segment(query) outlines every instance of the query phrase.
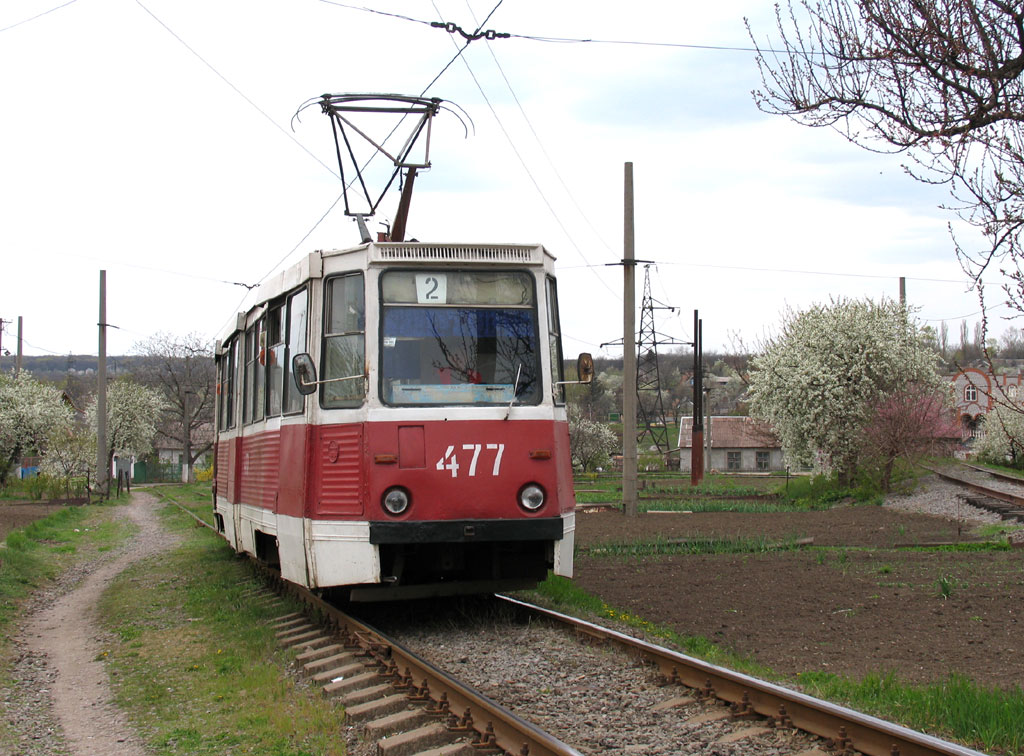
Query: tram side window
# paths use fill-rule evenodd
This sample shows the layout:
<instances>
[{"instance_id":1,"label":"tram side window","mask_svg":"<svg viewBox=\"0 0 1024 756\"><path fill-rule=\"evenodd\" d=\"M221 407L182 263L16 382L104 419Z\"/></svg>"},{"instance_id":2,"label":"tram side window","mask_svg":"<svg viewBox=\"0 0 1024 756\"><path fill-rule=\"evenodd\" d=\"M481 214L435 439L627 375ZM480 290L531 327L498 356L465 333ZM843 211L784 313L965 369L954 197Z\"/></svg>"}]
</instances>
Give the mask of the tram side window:
<instances>
[{"instance_id":1,"label":"tram side window","mask_svg":"<svg viewBox=\"0 0 1024 756\"><path fill-rule=\"evenodd\" d=\"M365 382L363 378L365 371L365 304L362 272L332 278L328 283L329 291L327 296L326 309L322 375L323 384L321 398L324 407L345 407L358 406L362 403L365 393Z\"/></svg>"},{"instance_id":2,"label":"tram side window","mask_svg":"<svg viewBox=\"0 0 1024 756\"><path fill-rule=\"evenodd\" d=\"M293 356L306 351L306 339L308 319L308 291L304 288L290 296L288 301L287 314L288 337L284 363L285 374L284 383L285 390L284 407L284 413L290 413L301 412L304 405L303 399L290 375L290 362Z\"/></svg>"},{"instance_id":3,"label":"tram side window","mask_svg":"<svg viewBox=\"0 0 1024 756\"><path fill-rule=\"evenodd\" d=\"M266 371L267 389L267 416L276 416L281 414L283 400L284 378L284 306L278 305L271 308L266 321L266 340L268 345L261 355Z\"/></svg>"},{"instance_id":4,"label":"tram side window","mask_svg":"<svg viewBox=\"0 0 1024 756\"><path fill-rule=\"evenodd\" d=\"M235 422L234 413L234 388L237 348L237 338L232 338L219 361L218 391L220 407L219 428L223 430L234 427Z\"/></svg>"},{"instance_id":5,"label":"tram side window","mask_svg":"<svg viewBox=\"0 0 1024 756\"><path fill-rule=\"evenodd\" d=\"M551 367L551 376L555 401L560 404L565 402L565 386L558 383L564 381L562 351L560 335L560 323L557 296L556 280L548 276L546 280L548 333Z\"/></svg>"},{"instance_id":6,"label":"tram side window","mask_svg":"<svg viewBox=\"0 0 1024 756\"><path fill-rule=\"evenodd\" d=\"M244 398L243 421L247 423L260 420L264 417L265 395L265 373L263 367L265 360L263 322L261 319L246 330L245 394Z\"/></svg>"}]
</instances>

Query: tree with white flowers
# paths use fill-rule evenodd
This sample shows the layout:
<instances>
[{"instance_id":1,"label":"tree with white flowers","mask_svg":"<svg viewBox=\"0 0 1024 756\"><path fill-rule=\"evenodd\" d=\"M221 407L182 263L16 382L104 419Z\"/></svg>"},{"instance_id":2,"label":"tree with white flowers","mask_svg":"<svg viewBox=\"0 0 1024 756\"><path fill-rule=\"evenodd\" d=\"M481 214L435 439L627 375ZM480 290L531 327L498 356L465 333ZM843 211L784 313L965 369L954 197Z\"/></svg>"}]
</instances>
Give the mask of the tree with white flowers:
<instances>
[{"instance_id":1,"label":"tree with white flowers","mask_svg":"<svg viewBox=\"0 0 1024 756\"><path fill-rule=\"evenodd\" d=\"M879 302L841 299L800 312L786 311L780 334L770 339L752 364L749 393L751 415L772 424L790 463L810 465L821 471L837 473L841 483L850 483L864 451L864 429L878 416L878 408L910 385L935 390L943 383L937 371L937 354L927 345L905 306L887 299Z\"/></svg>"},{"instance_id":2,"label":"tree with white flowers","mask_svg":"<svg viewBox=\"0 0 1024 756\"><path fill-rule=\"evenodd\" d=\"M61 393L57 388L37 381L25 370L16 375L0 375L0 486L5 486L9 472L23 454L42 451L50 434L69 420L72 411L62 400Z\"/></svg>"},{"instance_id":3,"label":"tree with white flowers","mask_svg":"<svg viewBox=\"0 0 1024 756\"><path fill-rule=\"evenodd\" d=\"M587 419L578 408L570 406L568 412L571 457L573 466L586 471L608 463L610 456L619 446L619 442L613 431L605 424Z\"/></svg>"},{"instance_id":4,"label":"tree with white flowers","mask_svg":"<svg viewBox=\"0 0 1024 756\"><path fill-rule=\"evenodd\" d=\"M990 463L1002 465L1007 464L1016 467L1024 466L1024 415L1019 407L1012 406L1004 400L997 399L994 409L985 418L983 437L976 443L975 450L979 458Z\"/></svg>"},{"instance_id":5,"label":"tree with white flowers","mask_svg":"<svg viewBox=\"0 0 1024 756\"><path fill-rule=\"evenodd\" d=\"M157 425L165 405L160 393L129 378L120 378L110 383L107 393L106 454L108 469L116 452L139 457L152 451L152 443L157 431ZM97 425L97 407L94 401L87 411L90 426L95 429Z\"/></svg>"}]
</instances>

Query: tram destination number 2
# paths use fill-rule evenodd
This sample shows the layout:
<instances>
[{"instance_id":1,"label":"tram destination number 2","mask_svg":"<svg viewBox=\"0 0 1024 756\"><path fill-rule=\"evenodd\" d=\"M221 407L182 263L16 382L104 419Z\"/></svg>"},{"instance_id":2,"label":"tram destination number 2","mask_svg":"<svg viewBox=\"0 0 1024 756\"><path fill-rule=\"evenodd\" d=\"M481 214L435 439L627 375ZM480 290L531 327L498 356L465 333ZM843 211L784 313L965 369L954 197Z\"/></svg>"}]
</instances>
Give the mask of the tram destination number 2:
<instances>
[{"instance_id":1,"label":"tram destination number 2","mask_svg":"<svg viewBox=\"0 0 1024 756\"><path fill-rule=\"evenodd\" d=\"M469 477L476 477L478 466L482 461L482 467L486 470L488 453L493 452L493 460L490 468L492 476L498 477L505 445L502 443L490 443L486 444L462 444L461 450L472 454L467 473ZM452 478L457 478L461 467L455 445L449 445L444 453L435 466L437 471L450 470ZM481 460L482 451L487 452L483 455L486 460Z\"/></svg>"}]
</instances>

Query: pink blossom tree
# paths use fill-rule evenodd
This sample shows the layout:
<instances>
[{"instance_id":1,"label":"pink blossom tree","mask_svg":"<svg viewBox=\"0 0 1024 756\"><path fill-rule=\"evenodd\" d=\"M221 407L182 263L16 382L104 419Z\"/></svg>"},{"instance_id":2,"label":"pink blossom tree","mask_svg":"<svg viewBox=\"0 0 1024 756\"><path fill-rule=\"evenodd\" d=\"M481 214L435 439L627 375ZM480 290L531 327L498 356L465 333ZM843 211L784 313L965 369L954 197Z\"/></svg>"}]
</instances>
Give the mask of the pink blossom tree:
<instances>
[{"instance_id":1,"label":"pink blossom tree","mask_svg":"<svg viewBox=\"0 0 1024 756\"><path fill-rule=\"evenodd\" d=\"M869 420L862 430L861 435L864 461L872 461L879 467L882 489L888 493L891 487L893 468L899 458L914 463L927 456L941 453L960 437L960 431L954 417L948 392L917 382L899 388L876 401L871 408Z\"/></svg>"}]
</instances>

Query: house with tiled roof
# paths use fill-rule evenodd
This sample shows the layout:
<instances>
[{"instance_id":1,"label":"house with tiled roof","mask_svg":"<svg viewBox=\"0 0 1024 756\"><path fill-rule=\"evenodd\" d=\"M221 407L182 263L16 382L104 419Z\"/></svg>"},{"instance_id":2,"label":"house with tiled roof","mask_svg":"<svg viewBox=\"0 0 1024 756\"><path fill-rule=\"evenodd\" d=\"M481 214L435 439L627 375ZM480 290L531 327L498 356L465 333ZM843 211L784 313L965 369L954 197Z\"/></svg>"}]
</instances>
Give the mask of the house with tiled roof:
<instances>
[{"instance_id":1,"label":"house with tiled roof","mask_svg":"<svg viewBox=\"0 0 1024 756\"><path fill-rule=\"evenodd\" d=\"M712 416L705 426L705 446L710 442L710 469L726 472L768 472L785 470L785 463L780 443L769 424L744 416ZM680 469L684 472L690 471L692 439L692 418L682 418L680 426L679 446L680 450Z\"/></svg>"}]
</instances>

